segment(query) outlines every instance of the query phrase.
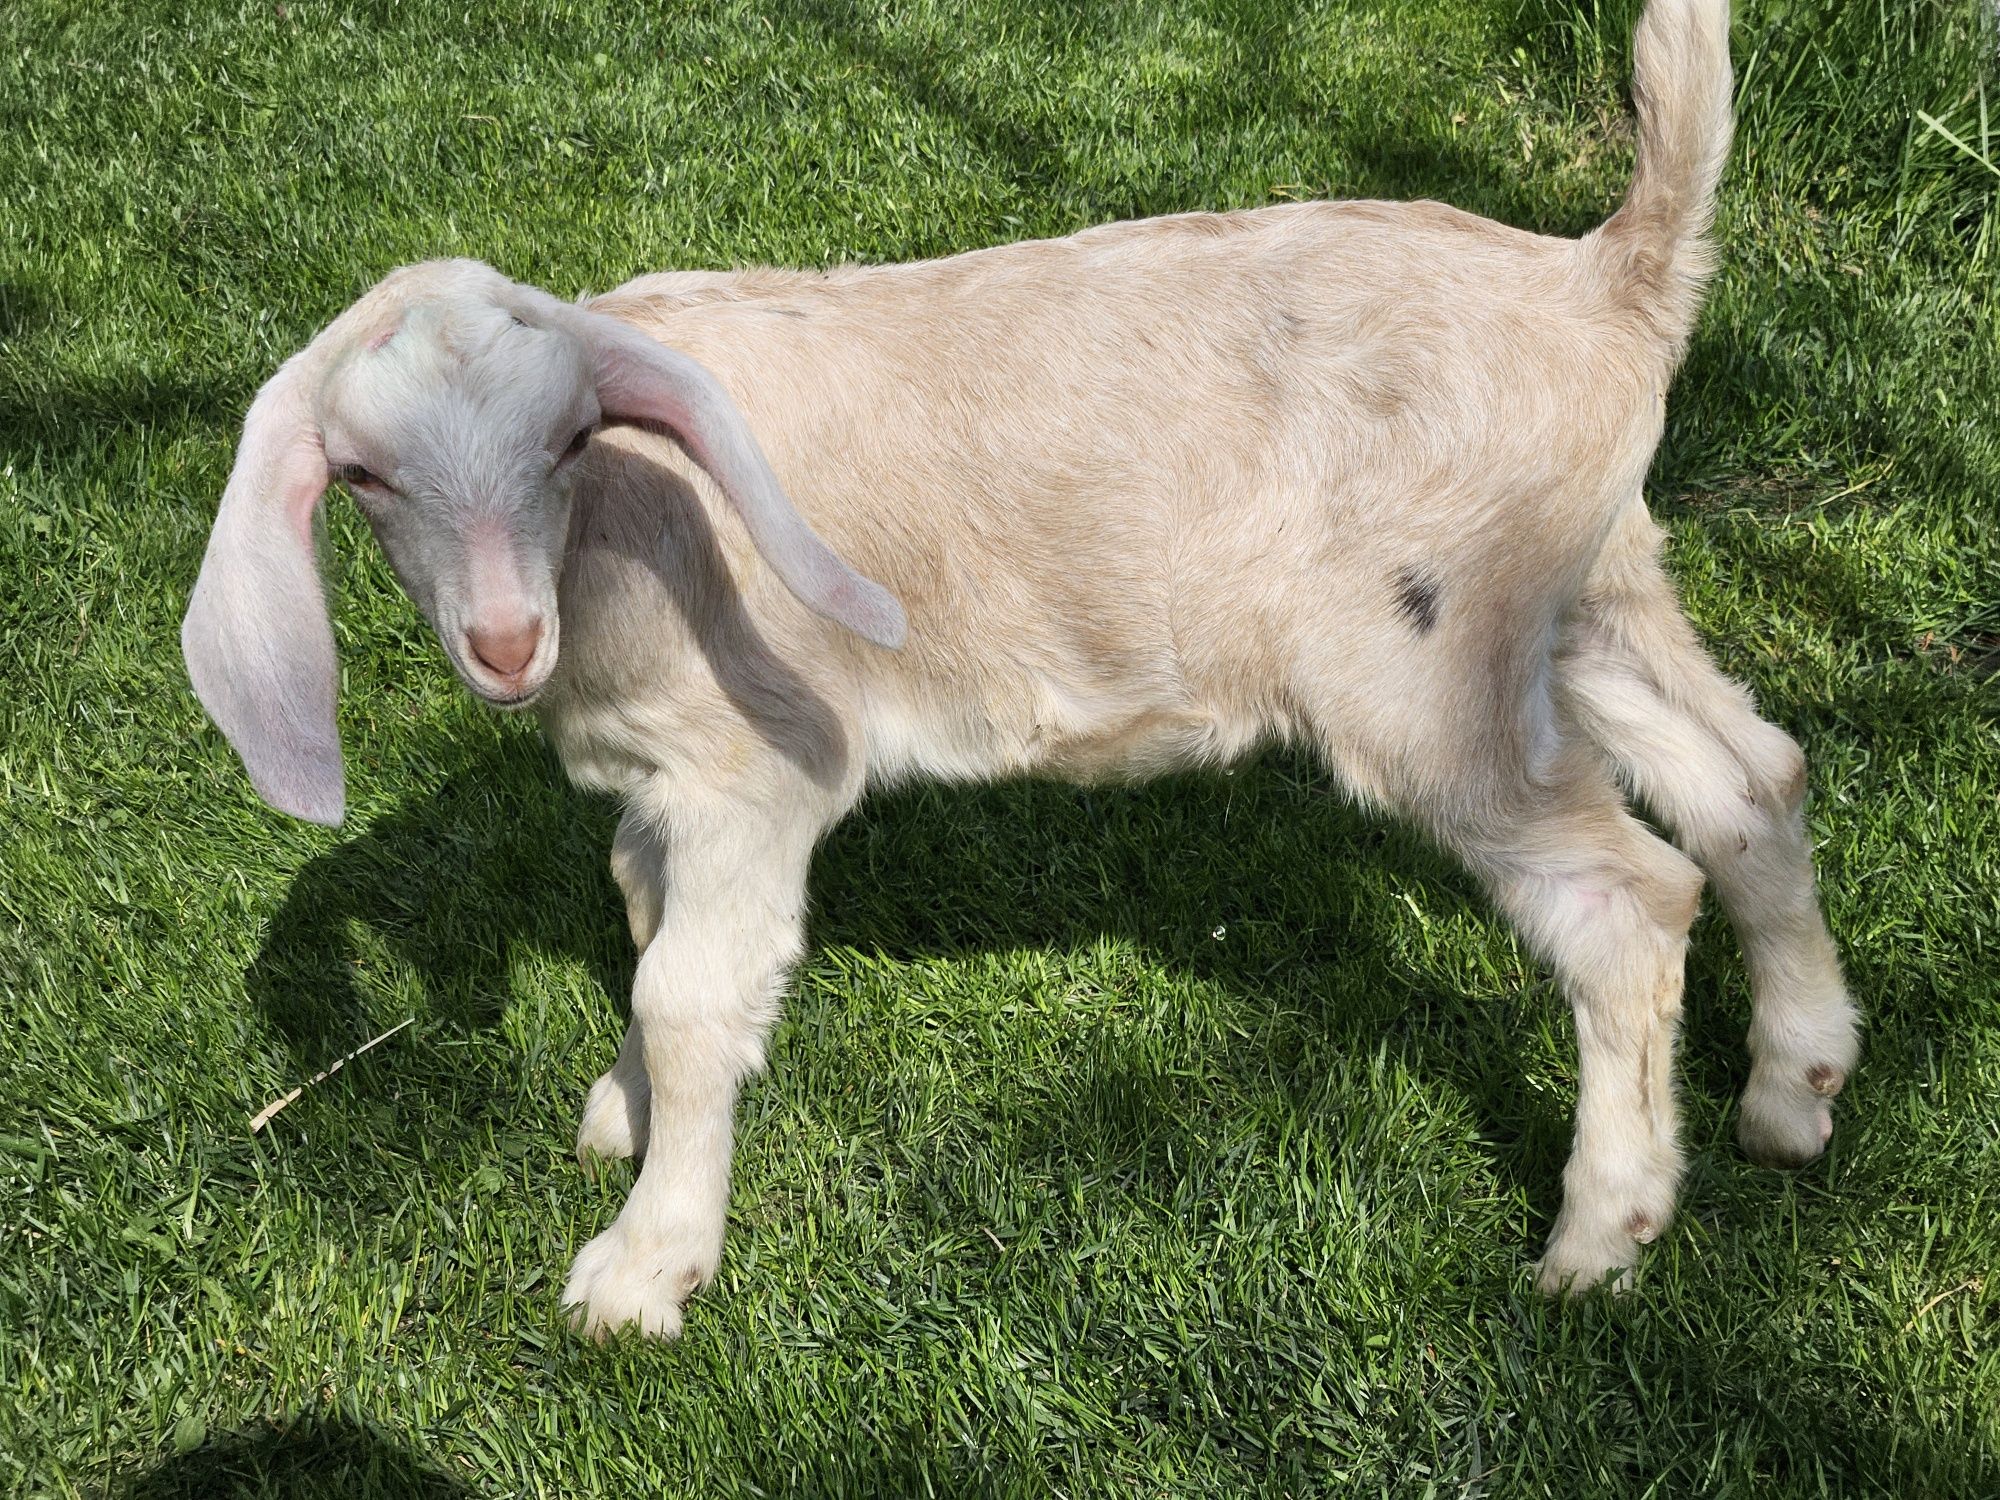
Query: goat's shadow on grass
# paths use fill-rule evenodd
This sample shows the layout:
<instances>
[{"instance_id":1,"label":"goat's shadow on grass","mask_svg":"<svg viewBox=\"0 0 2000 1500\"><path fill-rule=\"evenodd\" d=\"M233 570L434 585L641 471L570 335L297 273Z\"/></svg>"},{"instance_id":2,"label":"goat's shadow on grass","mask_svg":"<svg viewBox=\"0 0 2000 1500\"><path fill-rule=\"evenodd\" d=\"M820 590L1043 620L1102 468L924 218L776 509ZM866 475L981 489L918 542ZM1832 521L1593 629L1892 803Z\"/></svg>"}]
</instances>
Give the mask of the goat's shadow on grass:
<instances>
[{"instance_id":1,"label":"goat's shadow on grass","mask_svg":"<svg viewBox=\"0 0 2000 1500\"><path fill-rule=\"evenodd\" d=\"M1081 790L1045 783L915 790L873 802L828 839L815 866L813 943L885 954L900 961L1014 950L1083 955L1108 938L1141 956L1147 965L1248 1002L1252 1030L1201 1056L1200 1065L1247 1089L1313 1087L1296 1067L1321 1042L1357 1054L1388 1047L1430 1081L1446 1081L1471 1103L1509 1170L1552 1178L1567 1134L1566 1120L1517 1088L1519 995L1495 1005L1468 998L1407 961L1425 919L1450 919L1479 904L1467 880L1412 832L1374 822L1351 808L1303 758L1276 756L1226 777L1181 777L1142 786ZM1028 1127L1037 1151L1124 1164L1175 1160L1182 1136L1201 1128L1185 1116L1184 1048L1123 1047L1107 1034L1084 1065L1092 1071L1067 1115Z\"/></svg>"},{"instance_id":2,"label":"goat's shadow on grass","mask_svg":"<svg viewBox=\"0 0 2000 1500\"><path fill-rule=\"evenodd\" d=\"M283 1424L263 1424L209 1438L188 1452L171 1458L110 1491L124 1500L192 1500L225 1497L265 1500L455 1500L475 1492L407 1444L372 1426L315 1416Z\"/></svg>"},{"instance_id":3,"label":"goat's shadow on grass","mask_svg":"<svg viewBox=\"0 0 2000 1500\"><path fill-rule=\"evenodd\" d=\"M1490 920L1469 879L1415 834L1371 820L1344 803L1304 758L1278 756L1233 774L1089 791L1042 783L912 790L872 799L828 838L813 866L811 948L850 949L902 963L1013 950L1084 955L1109 938L1168 976L1220 989L1224 1005L1269 1020L1202 1053L1201 1066L1234 1087L1307 1091L1316 1081L1299 1067L1307 1051L1389 1052L1429 1084L1455 1090L1473 1111L1493 1166L1545 1214L1553 1211L1569 1130L1566 1093L1520 1088L1524 1041L1559 1002L1546 981L1520 992L1516 965L1467 992L1458 973L1426 965L1427 924ZM507 733L429 794L309 864L296 879L245 979L253 1000L306 1066L320 1066L388 1023L358 974L391 967L418 992L425 1022L479 1032L498 1023L524 952L569 959L623 1012L634 962L607 859L615 817L611 805L568 788L552 756L527 734ZM1021 1144L1028 1154L1133 1167L1174 1159L1192 1130L1173 1054L1124 1049L1108 1034L1080 1066L1091 1071L1064 1118L1024 1123ZM467 1115L506 1109L518 1093L510 1078L397 1071L399 1106L463 1130ZM1696 995L1692 1029L1717 1035L1697 1088L1725 1095L1735 1084L1720 1037L1738 1035L1741 1020ZM348 1074L353 1088L382 1087L365 1068Z\"/></svg>"},{"instance_id":4,"label":"goat's shadow on grass","mask_svg":"<svg viewBox=\"0 0 2000 1500\"><path fill-rule=\"evenodd\" d=\"M515 959L525 951L568 955L585 965L599 989L617 997L626 993L633 965L607 860L615 818L607 805L569 788L547 750L525 734L508 734L475 764L448 776L438 788L308 864L296 877L245 979L252 1000L304 1062L321 1061L365 1040L374 1019L357 974L372 944L408 972L421 989L426 1020L478 1031L496 1024L507 1001Z\"/></svg>"}]
</instances>

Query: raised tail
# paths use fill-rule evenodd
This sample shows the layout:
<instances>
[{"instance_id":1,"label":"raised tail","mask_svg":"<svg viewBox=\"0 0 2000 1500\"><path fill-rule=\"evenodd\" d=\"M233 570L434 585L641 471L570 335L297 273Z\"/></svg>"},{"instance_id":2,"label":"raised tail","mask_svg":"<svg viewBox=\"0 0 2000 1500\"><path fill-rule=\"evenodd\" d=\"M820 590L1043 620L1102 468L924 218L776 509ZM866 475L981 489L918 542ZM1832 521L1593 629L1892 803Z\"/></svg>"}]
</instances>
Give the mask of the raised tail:
<instances>
[{"instance_id":1,"label":"raised tail","mask_svg":"<svg viewBox=\"0 0 2000 1500\"><path fill-rule=\"evenodd\" d=\"M1707 235L1713 223L1715 194L1733 132L1728 0L1649 0L1636 31L1634 95L1639 128L1635 170L1626 202L1589 240L1622 297L1678 356L1693 328L1712 261Z\"/></svg>"}]
</instances>

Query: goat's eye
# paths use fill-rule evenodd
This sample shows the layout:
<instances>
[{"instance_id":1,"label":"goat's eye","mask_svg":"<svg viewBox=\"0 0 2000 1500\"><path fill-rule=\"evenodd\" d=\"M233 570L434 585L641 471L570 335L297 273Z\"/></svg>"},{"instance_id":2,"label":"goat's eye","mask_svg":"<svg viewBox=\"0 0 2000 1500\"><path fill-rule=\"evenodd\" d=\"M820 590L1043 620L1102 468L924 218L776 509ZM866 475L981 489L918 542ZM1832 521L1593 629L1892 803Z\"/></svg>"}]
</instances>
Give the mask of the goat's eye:
<instances>
[{"instance_id":1,"label":"goat's eye","mask_svg":"<svg viewBox=\"0 0 2000 1500\"><path fill-rule=\"evenodd\" d=\"M586 426L578 431L568 445L563 454L563 459L572 459L581 453L594 433L594 426Z\"/></svg>"},{"instance_id":2,"label":"goat's eye","mask_svg":"<svg viewBox=\"0 0 2000 1500\"><path fill-rule=\"evenodd\" d=\"M386 487L379 478L359 464L344 464L337 467L334 472L336 478L346 485L366 487Z\"/></svg>"}]
</instances>

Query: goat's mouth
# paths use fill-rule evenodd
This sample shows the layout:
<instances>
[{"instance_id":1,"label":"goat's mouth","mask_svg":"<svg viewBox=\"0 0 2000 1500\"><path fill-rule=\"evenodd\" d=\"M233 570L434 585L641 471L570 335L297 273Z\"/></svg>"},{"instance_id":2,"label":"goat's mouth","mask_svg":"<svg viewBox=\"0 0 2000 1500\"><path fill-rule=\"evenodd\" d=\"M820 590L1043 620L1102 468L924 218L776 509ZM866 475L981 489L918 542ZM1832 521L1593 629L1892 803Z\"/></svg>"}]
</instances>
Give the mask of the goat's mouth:
<instances>
[{"instance_id":1,"label":"goat's mouth","mask_svg":"<svg viewBox=\"0 0 2000 1500\"><path fill-rule=\"evenodd\" d=\"M516 693L494 692L475 686L475 693L489 705L504 710L519 710L530 706L540 697L542 686L538 685Z\"/></svg>"},{"instance_id":2,"label":"goat's mouth","mask_svg":"<svg viewBox=\"0 0 2000 1500\"><path fill-rule=\"evenodd\" d=\"M476 697L490 706L505 710L518 710L532 705L540 696L546 684L546 672L532 682L519 685L482 681L474 672L461 670L461 678Z\"/></svg>"}]
</instances>

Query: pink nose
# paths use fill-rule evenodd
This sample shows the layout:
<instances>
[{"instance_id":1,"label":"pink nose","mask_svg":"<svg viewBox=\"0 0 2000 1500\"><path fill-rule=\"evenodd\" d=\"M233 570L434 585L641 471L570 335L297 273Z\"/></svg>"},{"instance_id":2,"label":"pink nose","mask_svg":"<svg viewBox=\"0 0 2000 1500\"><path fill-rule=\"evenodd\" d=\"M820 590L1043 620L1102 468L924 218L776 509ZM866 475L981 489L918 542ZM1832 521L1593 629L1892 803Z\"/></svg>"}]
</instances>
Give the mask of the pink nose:
<instances>
[{"instance_id":1,"label":"pink nose","mask_svg":"<svg viewBox=\"0 0 2000 1500\"><path fill-rule=\"evenodd\" d=\"M467 631L467 639L475 658L498 676L511 679L518 676L532 660L542 632L542 622L538 619L518 625L502 628L472 628Z\"/></svg>"}]
</instances>

